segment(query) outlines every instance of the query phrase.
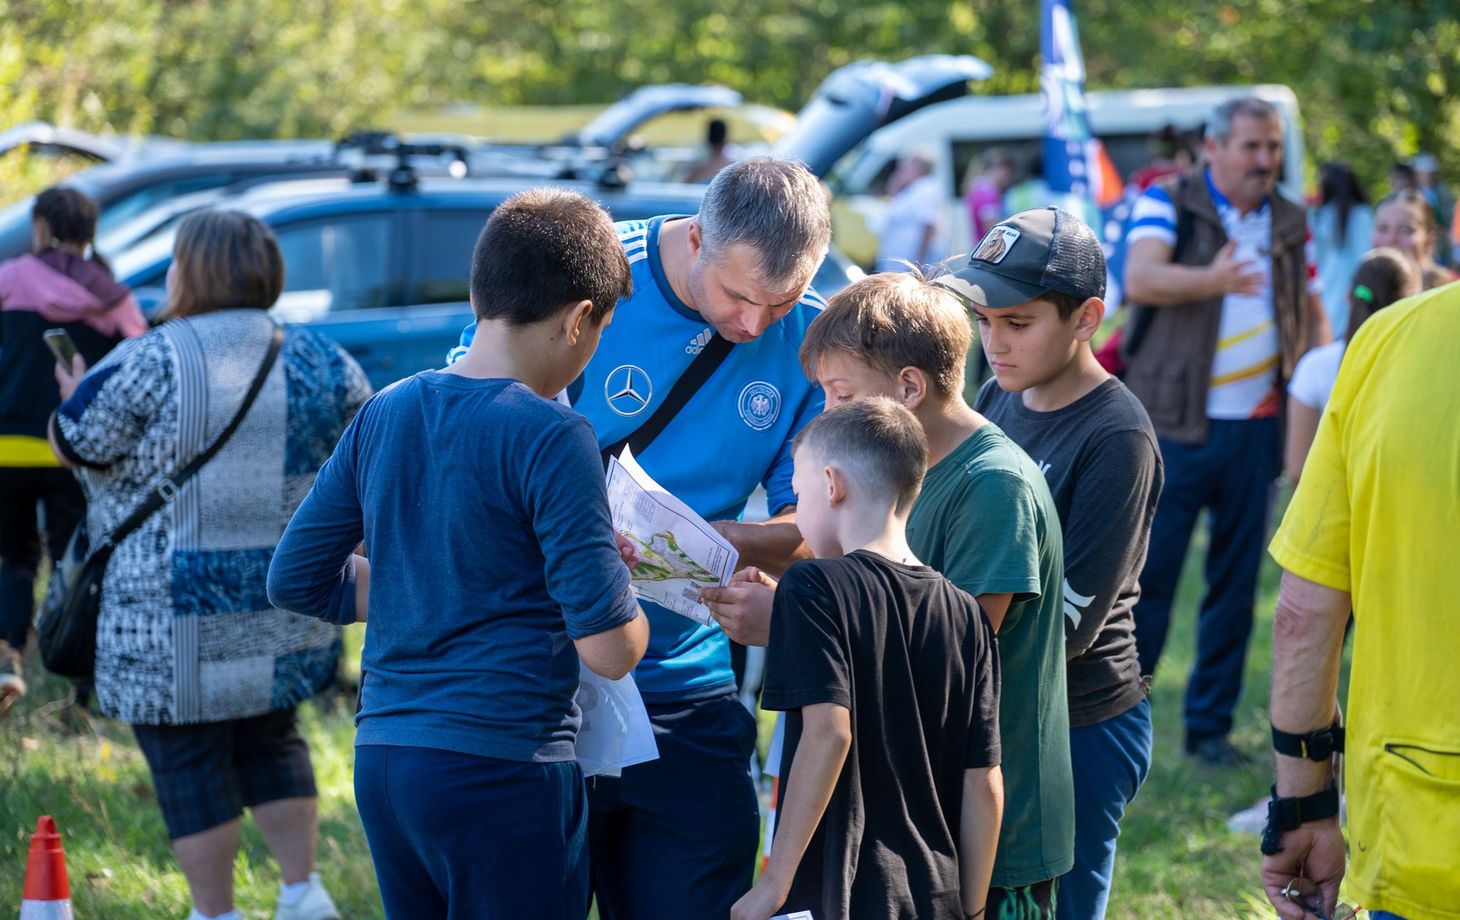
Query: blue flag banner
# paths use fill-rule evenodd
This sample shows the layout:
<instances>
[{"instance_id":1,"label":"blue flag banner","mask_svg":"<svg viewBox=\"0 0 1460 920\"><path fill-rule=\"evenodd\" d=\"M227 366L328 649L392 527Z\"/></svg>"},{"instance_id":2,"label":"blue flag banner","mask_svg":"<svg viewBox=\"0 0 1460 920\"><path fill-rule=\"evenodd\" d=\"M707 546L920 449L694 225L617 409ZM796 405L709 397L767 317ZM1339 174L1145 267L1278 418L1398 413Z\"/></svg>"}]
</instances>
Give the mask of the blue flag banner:
<instances>
[{"instance_id":1,"label":"blue flag banner","mask_svg":"<svg viewBox=\"0 0 1460 920\"><path fill-rule=\"evenodd\" d=\"M1099 207L1102 175L1100 144L1091 131L1085 95L1085 72L1074 13L1067 0L1042 0L1041 52L1042 56L1041 85L1044 107L1044 174L1053 199L1062 208L1083 218L1093 227L1100 228Z\"/></svg>"},{"instance_id":2,"label":"blue flag banner","mask_svg":"<svg viewBox=\"0 0 1460 920\"><path fill-rule=\"evenodd\" d=\"M1041 85L1044 113L1043 168L1052 203L1086 221L1102 239L1107 239L1104 211L1120 201L1124 183L1091 128L1085 94L1085 71L1074 13L1069 0L1042 0L1041 51Z\"/></svg>"}]
</instances>

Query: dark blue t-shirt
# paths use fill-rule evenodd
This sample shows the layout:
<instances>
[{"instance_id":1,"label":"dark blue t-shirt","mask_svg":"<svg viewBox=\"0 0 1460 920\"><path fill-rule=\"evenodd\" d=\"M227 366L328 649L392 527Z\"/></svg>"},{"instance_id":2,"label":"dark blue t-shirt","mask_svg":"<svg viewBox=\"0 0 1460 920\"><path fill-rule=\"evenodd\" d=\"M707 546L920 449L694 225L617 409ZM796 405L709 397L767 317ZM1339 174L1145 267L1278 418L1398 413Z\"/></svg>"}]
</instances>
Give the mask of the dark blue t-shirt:
<instances>
[{"instance_id":1,"label":"dark blue t-shirt","mask_svg":"<svg viewBox=\"0 0 1460 920\"><path fill-rule=\"evenodd\" d=\"M807 290L792 310L753 341L738 344L648 448L635 457L651 477L708 521L738 519L757 484L764 486L772 515L796 503L791 483L794 436L824 409L822 390L805 376L798 357L807 328L826 304L814 290ZM633 276L633 295L618 302L614 318L582 376L573 404L592 424L602 447L631 435L651 417L714 334L714 328L673 292L660 258L660 231L674 217L657 217L647 221L619 222L616 227ZM717 625L704 625L646 601L643 606L651 628L647 651L635 671L635 680L648 703L680 702L717 696L735 690L728 640ZM463 355L475 335L475 323L464 330L460 345L447 360Z\"/></svg>"},{"instance_id":2,"label":"dark blue t-shirt","mask_svg":"<svg viewBox=\"0 0 1460 920\"><path fill-rule=\"evenodd\" d=\"M509 379L481 380L425 371L383 391L361 408L281 539L269 575L269 598L280 607L342 623L354 620L353 568L346 557L363 538L372 565L357 743L421 746L518 761L571 761L580 715L573 700L580 666L571 640L606 631L631 620L637 613L628 571L615 547L601 461L592 429L583 417Z\"/></svg>"}]
</instances>

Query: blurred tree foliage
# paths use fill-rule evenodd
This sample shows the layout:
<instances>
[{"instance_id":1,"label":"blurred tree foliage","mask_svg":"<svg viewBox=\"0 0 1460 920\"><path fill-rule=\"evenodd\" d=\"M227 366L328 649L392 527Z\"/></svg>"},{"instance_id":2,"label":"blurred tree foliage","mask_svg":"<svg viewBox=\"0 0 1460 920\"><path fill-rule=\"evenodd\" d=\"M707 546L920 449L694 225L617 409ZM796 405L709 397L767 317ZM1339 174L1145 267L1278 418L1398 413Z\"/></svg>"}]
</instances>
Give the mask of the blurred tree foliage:
<instances>
[{"instance_id":1,"label":"blurred tree foliage","mask_svg":"<svg viewBox=\"0 0 1460 920\"><path fill-rule=\"evenodd\" d=\"M740 90L750 99L796 109L831 68L866 56L893 59L929 52L973 53L991 62L997 73L979 92L1028 92L1037 88L1038 4L1028 0L560 0L541 4L511 0L0 0L0 126L37 118L93 130L158 133L200 140L279 136L337 136L354 127L377 125L398 108L466 101L497 104L608 102L640 84L666 81L719 82ZM1460 78L1460 21L1453 3L1430 0L1242 0L1194 4L1170 0L1075 0L1091 88L1270 82L1290 84L1300 97L1311 156L1349 160L1374 184L1393 160L1426 148L1438 153L1449 172L1460 173Z\"/></svg>"}]
</instances>

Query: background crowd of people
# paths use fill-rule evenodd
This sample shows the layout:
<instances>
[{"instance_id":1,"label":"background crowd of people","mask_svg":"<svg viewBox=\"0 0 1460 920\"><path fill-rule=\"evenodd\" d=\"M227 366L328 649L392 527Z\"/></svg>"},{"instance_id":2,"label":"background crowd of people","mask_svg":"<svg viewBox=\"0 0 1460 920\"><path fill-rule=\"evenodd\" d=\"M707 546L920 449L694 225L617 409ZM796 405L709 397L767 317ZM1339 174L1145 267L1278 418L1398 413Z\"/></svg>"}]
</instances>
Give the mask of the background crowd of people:
<instances>
[{"instance_id":1,"label":"background crowd of people","mask_svg":"<svg viewBox=\"0 0 1460 920\"><path fill-rule=\"evenodd\" d=\"M324 336L268 316L283 287L283 260L270 230L241 212L199 211L179 225L165 311L153 329L92 247L97 207L70 188L45 191L34 205L35 251L0 266L0 476L12 496L0 525L0 705L27 693L22 667L43 547L55 559L77 522L105 535L150 491L171 491L166 508L118 544L104 580L94 672L79 698L133 728L198 920L238 920L231 881L246 809L280 866L279 919L339 918L315 866L317 787L294 710L335 676L342 625L368 620L354 765L357 800L389 917L562 916L637 917L906 916L1095 919L1107 914L1121 818L1152 766L1149 678L1160 667L1180 575L1199 519L1209 521L1195 660L1183 707L1185 753L1210 769L1251 762L1231 739L1279 476L1299 489L1270 550L1284 568L1271 717L1278 770L1264 838L1263 885L1284 917L1332 916L1345 869L1333 763L1338 661L1350 612L1357 634L1348 739L1354 891L1381 916L1440 917L1460 896L1445 836L1460 816L1426 778L1451 777L1460 725L1419 718L1417 701L1382 689L1374 668L1412 668L1401 688L1439 681L1452 624L1404 619L1439 583L1460 497L1460 387L1446 387L1421 409L1411 398L1460 318L1460 216L1430 154L1396 166L1377 205L1348 166L1324 163L1311 207L1280 193L1284 124L1268 102L1239 97L1213 111L1199 152L1164 130L1130 189L1121 304L1108 304L1105 249L1090 226L1044 203L1003 151L986 153L966 183L973 252L936 252L928 161L909 155L896 167L877 273L824 300L810 283L832 235L826 195L801 164L769 157L731 158L712 134L710 184L698 215L616 223L581 195L539 188L508 199L486 224L469 269L475 318L444 370L419 373L375 397L355 360ZM623 447L738 549L743 571L703 594L717 622L704 625L632 595L633 550L614 537L601 471L604 454ZM658 759L585 781L573 758L579 665L613 680L633 672L658 742ZM756 721L739 699L730 641L769 647L764 707L785 712L777 828L757 882ZM1388 468L1425 417L1440 420L1400 488ZM1405 818L1432 826L1433 848L1368 846ZM967 401L964 362L977 341L994 377ZM1419 753L1420 775L1400 773L1382 759L1396 744ZM65 329L78 353L57 362L41 333ZM217 456L179 488L171 477L216 442ZM768 495L768 522L739 520L757 487ZM1095 353L1118 306L1122 333L1108 361ZM630 406L636 373L653 386ZM1397 535L1396 516L1426 536Z\"/></svg>"}]
</instances>

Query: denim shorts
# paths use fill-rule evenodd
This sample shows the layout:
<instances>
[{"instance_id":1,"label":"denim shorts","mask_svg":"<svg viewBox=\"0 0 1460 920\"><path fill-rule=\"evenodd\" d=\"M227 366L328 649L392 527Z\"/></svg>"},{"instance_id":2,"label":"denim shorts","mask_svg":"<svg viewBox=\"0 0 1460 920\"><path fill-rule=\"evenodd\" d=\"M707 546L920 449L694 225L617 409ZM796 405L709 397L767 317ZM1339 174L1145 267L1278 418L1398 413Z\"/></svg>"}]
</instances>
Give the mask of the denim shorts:
<instances>
[{"instance_id":1,"label":"denim shorts","mask_svg":"<svg viewBox=\"0 0 1460 920\"><path fill-rule=\"evenodd\" d=\"M239 818L245 808L285 799L318 795L307 743L298 733L294 708L255 717L221 722L180 725L132 725L132 729L150 769L159 804L171 840L198 833Z\"/></svg>"}]
</instances>

